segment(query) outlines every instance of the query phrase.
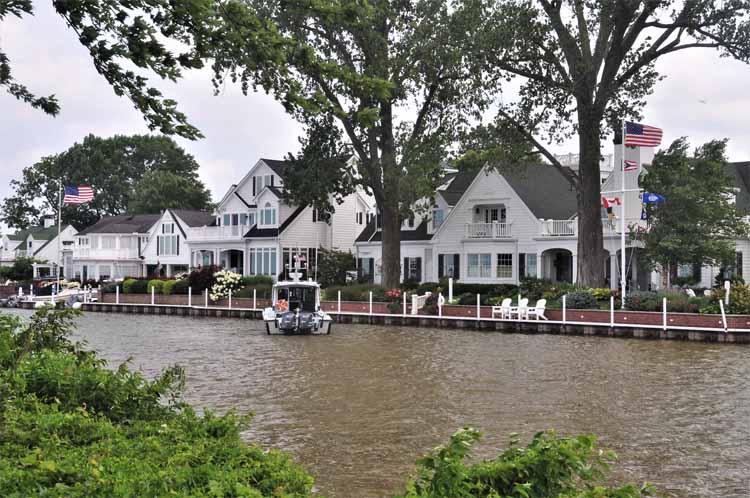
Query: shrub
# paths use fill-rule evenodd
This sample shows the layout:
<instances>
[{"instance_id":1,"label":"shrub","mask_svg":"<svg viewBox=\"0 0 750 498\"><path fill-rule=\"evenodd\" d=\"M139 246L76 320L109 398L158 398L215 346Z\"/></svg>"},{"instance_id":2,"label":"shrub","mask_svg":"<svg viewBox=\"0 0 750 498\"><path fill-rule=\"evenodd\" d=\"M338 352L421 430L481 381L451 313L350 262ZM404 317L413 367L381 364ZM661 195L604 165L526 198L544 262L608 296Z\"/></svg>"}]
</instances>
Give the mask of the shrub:
<instances>
[{"instance_id":1,"label":"shrub","mask_svg":"<svg viewBox=\"0 0 750 498\"><path fill-rule=\"evenodd\" d=\"M332 301L337 300L338 291L341 291L341 297L342 301L369 301L369 292L373 291L373 300L379 302L384 300L385 289L381 286L370 284L354 284L345 286L335 286L325 289L324 294L324 299Z\"/></svg>"},{"instance_id":2,"label":"shrub","mask_svg":"<svg viewBox=\"0 0 750 498\"><path fill-rule=\"evenodd\" d=\"M210 267L205 267L195 270L189 274L187 278L189 287L192 287L194 293L201 293L210 288L215 282L214 274L220 269L215 266L208 266Z\"/></svg>"},{"instance_id":3,"label":"shrub","mask_svg":"<svg viewBox=\"0 0 750 498\"><path fill-rule=\"evenodd\" d=\"M439 292L440 284L436 282L425 282L418 285L414 292L419 295L423 295L428 292L435 293Z\"/></svg>"},{"instance_id":4,"label":"shrub","mask_svg":"<svg viewBox=\"0 0 750 498\"><path fill-rule=\"evenodd\" d=\"M166 295L170 295L174 293L174 288L179 280L167 280L163 282L161 292L162 290L162 294Z\"/></svg>"},{"instance_id":5,"label":"shrub","mask_svg":"<svg viewBox=\"0 0 750 498\"><path fill-rule=\"evenodd\" d=\"M116 287L120 286L122 284L115 282L109 282L111 283L103 284L101 287L101 291L104 295L104 293L108 293L112 294L116 293Z\"/></svg>"},{"instance_id":6,"label":"shrub","mask_svg":"<svg viewBox=\"0 0 750 498\"><path fill-rule=\"evenodd\" d=\"M123 292L127 294L139 294L146 293L147 289L148 281L141 279L126 279L123 283Z\"/></svg>"},{"instance_id":7,"label":"shrub","mask_svg":"<svg viewBox=\"0 0 750 498\"><path fill-rule=\"evenodd\" d=\"M233 297L235 296L238 298L253 298L253 291L255 291L255 295L257 299L270 299L271 295L272 285L260 284L246 286L241 288L235 292L233 290Z\"/></svg>"},{"instance_id":8,"label":"shrub","mask_svg":"<svg viewBox=\"0 0 750 498\"><path fill-rule=\"evenodd\" d=\"M273 281L272 277L264 275L258 275L256 276L243 276L241 279L241 285L246 286L254 286L258 285L263 286L273 286Z\"/></svg>"},{"instance_id":9,"label":"shrub","mask_svg":"<svg viewBox=\"0 0 750 498\"><path fill-rule=\"evenodd\" d=\"M662 298L657 292L649 291L632 291L626 295L625 304L626 308L631 311L661 311L662 307Z\"/></svg>"},{"instance_id":10,"label":"shrub","mask_svg":"<svg viewBox=\"0 0 750 498\"><path fill-rule=\"evenodd\" d=\"M453 434L449 443L438 447L417 461L417 474L406 484L406 491L396 498L480 497L519 497L531 498L554 497L606 497L639 498L652 495L653 490L650 486L638 487L631 485L609 488L611 479L607 474L616 458L615 453L599 450L594 436L559 437L551 431L537 433L526 448L519 447L517 438L512 439L508 449L492 460L478 462L468 467L464 462L469 454L471 447L480 437L480 432L472 428L465 428Z\"/></svg>"},{"instance_id":11,"label":"shrub","mask_svg":"<svg viewBox=\"0 0 750 498\"><path fill-rule=\"evenodd\" d=\"M725 313L730 314L750 314L750 287L746 285L733 285L730 289L730 302L728 306L725 306ZM725 296L725 290L722 288L716 288L713 292L710 298L710 304L704 306L699 310L703 313L720 313L719 300L723 300Z\"/></svg>"},{"instance_id":12,"label":"shrub","mask_svg":"<svg viewBox=\"0 0 750 498\"><path fill-rule=\"evenodd\" d=\"M164 282L164 281L157 279L153 279L148 281L147 288L147 293L152 293L152 289L155 294L161 294Z\"/></svg>"},{"instance_id":13,"label":"shrub","mask_svg":"<svg viewBox=\"0 0 750 498\"><path fill-rule=\"evenodd\" d=\"M594 288L589 290L593 296L597 300L609 300L613 295L613 290L609 288Z\"/></svg>"},{"instance_id":14,"label":"shrub","mask_svg":"<svg viewBox=\"0 0 750 498\"><path fill-rule=\"evenodd\" d=\"M254 496L282 496L302 498L311 496L313 480L289 456L274 450L268 452L242 442L240 431L248 420L231 413L221 416L202 410L202 416L180 400L185 377L181 369L173 367L151 382L124 365L112 370L92 352L85 351L67 340L75 314L70 310L56 311L42 310L33 316L28 326L7 315L0 315L0 389L3 435L0 439L0 496L65 496L71 498L118 496Z\"/></svg>"},{"instance_id":15,"label":"shrub","mask_svg":"<svg viewBox=\"0 0 750 498\"><path fill-rule=\"evenodd\" d=\"M217 301L223 298L228 298L230 290L233 293L240 289L241 286L242 276L238 273L227 270L222 270L214 274L215 282L210 288L209 295L212 301Z\"/></svg>"},{"instance_id":16,"label":"shrub","mask_svg":"<svg viewBox=\"0 0 750 498\"><path fill-rule=\"evenodd\" d=\"M350 252L323 249L319 249L318 253L317 270L317 280L322 287L341 286L347 283L346 278L347 272L356 270L356 261L354 255Z\"/></svg>"},{"instance_id":17,"label":"shrub","mask_svg":"<svg viewBox=\"0 0 750 498\"><path fill-rule=\"evenodd\" d=\"M175 285L172 289L172 293L182 295L188 294L189 282L187 278L183 278L175 281Z\"/></svg>"},{"instance_id":18,"label":"shrub","mask_svg":"<svg viewBox=\"0 0 750 498\"><path fill-rule=\"evenodd\" d=\"M598 308L596 300L592 294L587 291L579 290L566 294L566 307L570 309L594 309Z\"/></svg>"}]
</instances>

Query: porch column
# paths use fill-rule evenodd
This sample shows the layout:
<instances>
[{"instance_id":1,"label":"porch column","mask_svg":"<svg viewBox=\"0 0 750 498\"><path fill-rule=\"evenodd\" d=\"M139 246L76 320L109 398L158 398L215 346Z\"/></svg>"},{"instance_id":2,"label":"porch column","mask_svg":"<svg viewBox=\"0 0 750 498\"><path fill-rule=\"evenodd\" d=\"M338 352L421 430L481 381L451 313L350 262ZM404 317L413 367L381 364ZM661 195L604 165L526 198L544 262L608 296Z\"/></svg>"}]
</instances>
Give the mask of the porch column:
<instances>
[{"instance_id":1,"label":"porch column","mask_svg":"<svg viewBox=\"0 0 750 498\"><path fill-rule=\"evenodd\" d=\"M542 253L537 251L536 256L537 265L536 268L536 277L539 279L543 278L543 268Z\"/></svg>"},{"instance_id":2,"label":"porch column","mask_svg":"<svg viewBox=\"0 0 750 498\"><path fill-rule=\"evenodd\" d=\"M243 250L243 256L242 275L248 276L249 274L249 269L248 258L249 252L246 246Z\"/></svg>"},{"instance_id":3,"label":"porch column","mask_svg":"<svg viewBox=\"0 0 750 498\"><path fill-rule=\"evenodd\" d=\"M577 282L577 255L574 253L572 256L572 283L576 284Z\"/></svg>"},{"instance_id":4,"label":"porch column","mask_svg":"<svg viewBox=\"0 0 750 498\"><path fill-rule=\"evenodd\" d=\"M218 248L215 248L213 252L213 260L212 264L215 266L221 266L220 256L220 252Z\"/></svg>"},{"instance_id":5,"label":"porch column","mask_svg":"<svg viewBox=\"0 0 750 498\"><path fill-rule=\"evenodd\" d=\"M172 266L171 264L167 264L166 267L166 275L167 277L171 277L172 275Z\"/></svg>"}]
</instances>

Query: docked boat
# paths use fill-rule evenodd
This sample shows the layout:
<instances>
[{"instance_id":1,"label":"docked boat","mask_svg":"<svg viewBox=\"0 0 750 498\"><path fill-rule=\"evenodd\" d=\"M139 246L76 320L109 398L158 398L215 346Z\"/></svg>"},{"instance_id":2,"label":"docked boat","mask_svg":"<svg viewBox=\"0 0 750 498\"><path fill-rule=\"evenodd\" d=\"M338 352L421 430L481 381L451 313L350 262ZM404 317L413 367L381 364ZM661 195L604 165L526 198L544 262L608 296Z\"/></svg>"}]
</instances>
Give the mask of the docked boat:
<instances>
[{"instance_id":1,"label":"docked boat","mask_svg":"<svg viewBox=\"0 0 750 498\"><path fill-rule=\"evenodd\" d=\"M275 284L272 289L272 306L263 310L263 316L268 334L299 335L325 335L330 334L332 319L327 313L321 310L321 291L319 283L311 281L282 281Z\"/></svg>"}]
</instances>

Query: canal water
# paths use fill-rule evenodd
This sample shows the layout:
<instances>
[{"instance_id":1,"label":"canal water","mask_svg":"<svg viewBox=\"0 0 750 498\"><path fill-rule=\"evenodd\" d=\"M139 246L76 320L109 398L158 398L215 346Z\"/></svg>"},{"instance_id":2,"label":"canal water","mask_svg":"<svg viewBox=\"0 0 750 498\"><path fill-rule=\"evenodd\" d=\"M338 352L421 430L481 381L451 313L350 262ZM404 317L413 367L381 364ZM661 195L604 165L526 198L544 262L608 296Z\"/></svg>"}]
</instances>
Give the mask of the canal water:
<instances>
[{"instance_id":1,"label":"canal water","mask_svg":"<svg viewBox=\"0 0 750 498\"><path fill-rule=\"evenodd\" d=\"M476 457L491 458L505 447L509 433L518 432L526 440L537 431L552 428L564 434L595 433L603 445L621 455L615 474L618 479L653 482L665 496L726 498L750 496L750 348L743 346L544 335L519 335L459 330L334 324L332 336L304 337L266 336L261 321L88 313L80 319L76 339L84 339L114 367L131 357L132 367L151 377L175 362L187 368L186 399L197 407L255 413L254 421L244 436L248 441L286 449L316 477L318 491L331 498L362 498L392 496L414 469L414 459L446 440L459 427L472 424L486 434L474 453Z\"/></svg>"}]
</instances>

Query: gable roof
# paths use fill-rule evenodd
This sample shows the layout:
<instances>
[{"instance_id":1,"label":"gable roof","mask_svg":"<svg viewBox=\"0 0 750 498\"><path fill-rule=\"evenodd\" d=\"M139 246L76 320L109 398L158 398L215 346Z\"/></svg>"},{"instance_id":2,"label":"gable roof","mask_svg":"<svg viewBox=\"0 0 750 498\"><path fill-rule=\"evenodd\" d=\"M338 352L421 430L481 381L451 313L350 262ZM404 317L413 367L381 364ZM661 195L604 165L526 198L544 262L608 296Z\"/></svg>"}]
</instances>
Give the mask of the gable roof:
<instances>
[{"instance_id":1,"label":"gable roof","mask_svg":"<svg viewBox=\"0 0 750 498\"><path fill-rule=\"evenodd\" d=\"M290 161L282 160L275 160L271 159L261 158L260 160L264 162L267 165L278 175L283 179L286 169L291 163Z\"/></svg>"},{"instance_id":2,"label":"gable roof","mask_svg":"<svg viewBox=\"0 0 750 498\"><path fill-rule=\"evenodd\" d=\"M8 239L13 240L22 241L27 239L30 234L35 240L52 240L57 234L57 225L49 227L38 226L18 231L14 234L8 234ZM63 225L61 230L64 230L69 225Z\"/></svg>"},{"instance_id":3,"label":"gable roof","mask_svg":"<svg viewBox=\"0 0 750 498\"><path fill-rule=\"evenodd\" d=\"M401 241L422 241L431 240L433 235L428 233L427 231L429 220L425 219L416 229L410 230L400 230L400 235ZM354 243L361 242L382 242L382 231L376 229L376 218L374 217L367 225L357 238Z\"/></svg>"},{"instance_id":4,"label":"gable roof","mask_svg":"<svg viewBox=\"0 0 750 498\"><path fill-rule=\"evenodd\" d=\"M253 238L274 237L280 234L304 211L305 207L299 207L277 228L258 228L257 224L252 227L244 236L246 238Z\"/></svg>"},{"instance_id":5,"label":"gable roof","mask_svg":"<svg viewBox=\"0 0 750 498\"><path fill-rule=\"evenodd\" d=\"M144 234L161 218L161 214L145 214L141 215L123 215L103 217L95 224L81 231L76 235L86 235L94 233L115 234L128 234L137 233Z\"/></svg>"},{"instance_id":6,"label":"gable roof","mask_svg":"<svg viewBox=\"0 0 750 498\"><path fill-rule=\"evenodd\" d=\"M177 209L171 209L169 210L187 225L187 226L192 227L206 226L215 221L215 216L208 212L199 210Z\"/></svg>"},{"instance_id":7,"label":"gable roof","mask_svg":"<svg viewBox=\"0 0 750 498\"><path fill-rule=\"evenodd\" d=\"M734 181L734 185L737 190L736 199L736 206L738 210L746 214L750 214L750 162L735 162L733 163L727 163L725 167L725 171Z\"/></svg>"},{"instance_id":8,"label":"gable roof","mask_svg":"<svg viewBox=\"0 0 750 498\"><path fill-rule=\"evenodd\" d=\"M545 164L529 165L522 170L501 174L537 218L548 219L567 219L577 214L577 198L576 193L568 181L555 167Z\"/></svg>"},{"instance_id":9,"label":"gable roof","mask_svg":"<svg viewBox=\"0 0 750 498\"><path fill-rule=\"evenodd\" d=\"M473 181L481 169L481 168L477 169L467 169L461 170L456 173L450 173L445 177L448 179L452 178L449 185L445 189L437 191L449 206L455 206Z\"/></svg>"}]
</instances>

